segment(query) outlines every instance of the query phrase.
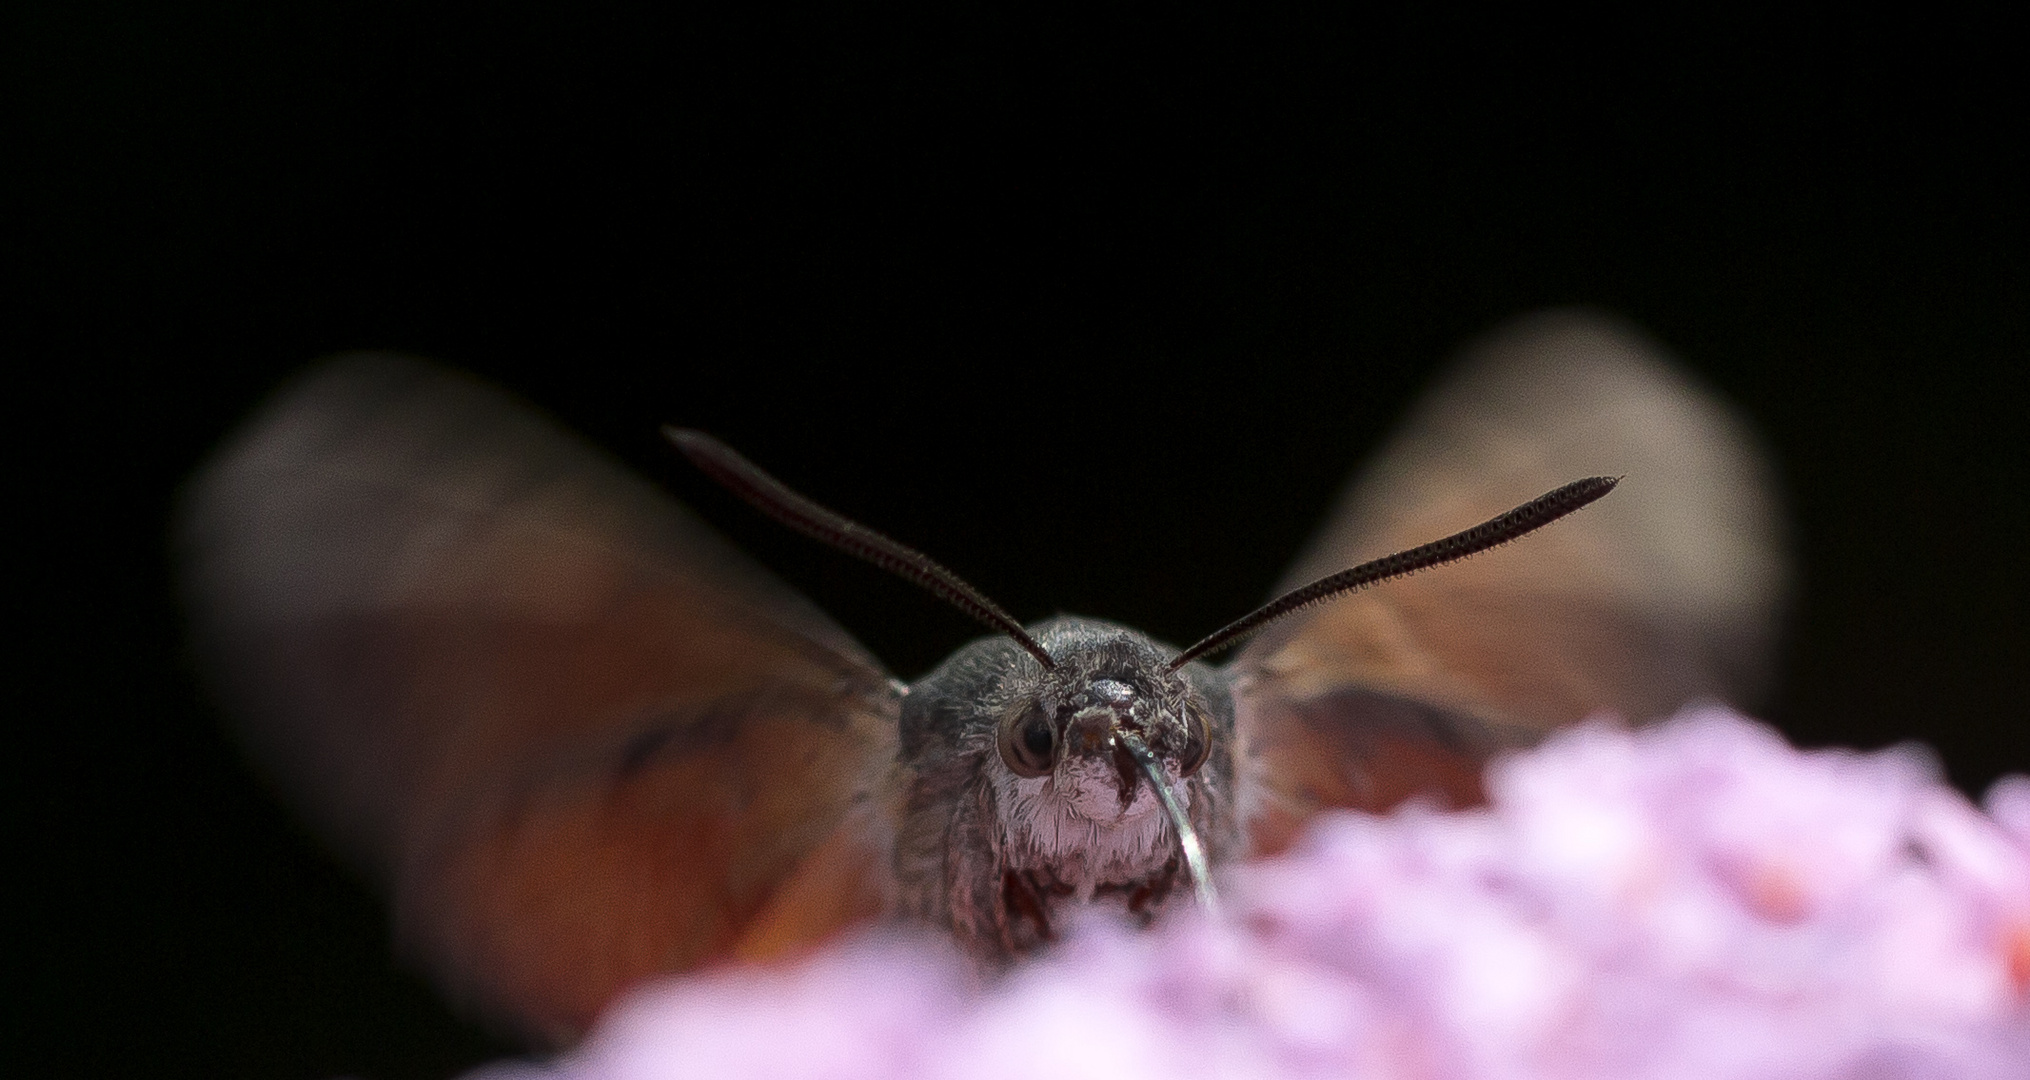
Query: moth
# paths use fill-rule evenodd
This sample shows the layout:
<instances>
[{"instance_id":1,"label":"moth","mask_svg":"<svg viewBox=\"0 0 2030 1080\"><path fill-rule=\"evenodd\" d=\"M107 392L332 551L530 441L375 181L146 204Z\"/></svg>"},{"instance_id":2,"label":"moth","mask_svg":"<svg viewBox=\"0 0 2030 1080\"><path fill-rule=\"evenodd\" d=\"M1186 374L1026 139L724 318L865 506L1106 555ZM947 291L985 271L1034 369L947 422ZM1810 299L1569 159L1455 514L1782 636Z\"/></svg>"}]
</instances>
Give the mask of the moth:
<instances>
[{"instance_id":1,"label":"moth","mask_svg":"<svg viewBox=\"0 0 2030 1080\"><path fill-rule=\"evenodd\" d=\"M1383 811L1414 795L1470 805L1488 757L1597 712L1640 723L1698 697L1748 700L1761 687L1785 582L1780 526L1767 470L1743 424L1632 328L1600 314L1563 310L1526 318L1476 343L1348 489L1278 594L1326 579L1183 651L1106 620L1061 616L1025 627L928 559L805 500L707 436L673 433L692 460L765 510L940 592L996 629L911 684L896 681L842 629L668 497L499 389L421 361L370 354L332 360L282 391L219 451L184 491L175 534L195 649L253 761L338 850L386 886L400 940L456 1001L545 1045L569 1044L625 987L661 973L790 955L859 922L888 916L935 925L990 963L1035 949L1073 907L1108 906L1141 920L1210 890L1220 865L1283 848L1309 817L1330 806ZM1613 495L1516 543L1451 560L1477 542L1510 539L1601 494L1624 476ZM1231 662L1215 667L1200 655L1247 638Z\"/></svg>"}]
</instances>

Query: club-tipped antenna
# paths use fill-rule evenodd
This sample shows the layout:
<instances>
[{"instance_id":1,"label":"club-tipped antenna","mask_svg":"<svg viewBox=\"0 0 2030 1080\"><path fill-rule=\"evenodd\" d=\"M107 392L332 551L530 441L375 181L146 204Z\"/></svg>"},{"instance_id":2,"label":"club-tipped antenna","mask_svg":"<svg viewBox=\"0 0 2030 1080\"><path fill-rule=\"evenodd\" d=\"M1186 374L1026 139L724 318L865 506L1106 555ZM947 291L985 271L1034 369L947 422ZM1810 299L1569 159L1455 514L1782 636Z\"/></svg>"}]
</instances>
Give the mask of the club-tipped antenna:
<instances>
[{"instance_id":1,"label":"club-tipped antenna","mask_svg":"<svg viewBox=\"0 0 2030 1080\"><path fill-rule=\"evenodd\" d=\"M1132 731L1118 730L1114 735L1127 749L1157 795L1178 836L1184 862L1199 904L1211 915L1218 912L1217 896L1209 874L1209 866L1202 842L1173 789L1167 772L1142 738Z\"/></svg>"},{"instance_id":2,"label":"club-tipped antenna","mask_svg":"<svg viewBox=\"0 0 2030 1080\"><path fill-rule=\"evenodd\" d=\"M1570 483L1471 528L1433 542L1367 562L1296 588L1220 629L1180 653L1168 666L1174 671L1193 660L1230 645L1274 621L1309 606L1342 594L1457 560L1519 538L1585 506L1612 491L1619 477L1592 477Z\"/></svg>"},{"instance_id":3,"label":"club-tipped antenna","mask_svg":"<svg viewBox=\"0 0 2030 1080\"><path fill-rule=\"evenodd\" d=\"M989 627L1011 638L1049 670L1057 666L1048 652L1008 613L957 576L925 555L861 525L797 493L722 442L700 431L665 426L662 433L701 471L762 512L797 531L871 563L918 585Z\"/></svg>"}]
</instances>

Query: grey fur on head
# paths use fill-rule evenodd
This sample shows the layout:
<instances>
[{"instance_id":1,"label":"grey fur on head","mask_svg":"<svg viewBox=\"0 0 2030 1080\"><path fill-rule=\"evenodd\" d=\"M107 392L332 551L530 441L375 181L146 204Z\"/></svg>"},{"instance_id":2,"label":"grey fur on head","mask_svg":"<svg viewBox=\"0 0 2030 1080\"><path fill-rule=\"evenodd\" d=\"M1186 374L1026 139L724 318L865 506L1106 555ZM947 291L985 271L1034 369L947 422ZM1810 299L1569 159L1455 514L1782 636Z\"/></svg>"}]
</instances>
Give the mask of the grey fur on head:
<instances>
[{"instance_id":1,"label":"grey fur on head","mask_svg":"<svg viewBox=\"0 0 2030 1080\"><path fill-rule=\"evenodd\" d=\"M1007 637L983 638L962 649L915 685L902 703L899 756L907 795L896 843L897 898L902 914L948 928L976 956L1010 958L1051 938L1053 916L1067 904L1114 900L1133 919L1152 920L1180 888L1189 893L1176 833L1148 785L1115 763L1113 744L1078 737L1115 721L1137 729L1164 766L1211 861L1217 863L1238 847L1233 754L1234 705L1228 676L1198 663L1168 671L1176 650L1116 623L1064 616L1029 628L1057 662L1049 671ZM1003 728L1041 717L1054 732L1048 772L1020 776L1000 750Z\"/></svg>"}]
</instances>

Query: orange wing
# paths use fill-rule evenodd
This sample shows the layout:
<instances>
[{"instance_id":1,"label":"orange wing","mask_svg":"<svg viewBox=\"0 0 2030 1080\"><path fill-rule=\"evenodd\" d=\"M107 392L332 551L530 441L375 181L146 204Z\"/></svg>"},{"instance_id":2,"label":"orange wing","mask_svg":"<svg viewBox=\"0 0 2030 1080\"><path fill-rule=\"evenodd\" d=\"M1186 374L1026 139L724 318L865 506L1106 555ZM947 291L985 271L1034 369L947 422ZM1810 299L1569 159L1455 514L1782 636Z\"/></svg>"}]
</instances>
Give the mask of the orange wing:
<instances>
[{"instance_id":1,"label":"orange wing","mask_svg":"<svg viewBox=\"0 0 2030 1080\"><path fill-rule=\"evenodd\" d=\"M888 865L885 779L895 757L896 689L870 657L816 609L731 548L692 516L561 430L488 386L408 359L367 355L336 360L285 391L224 449L186 493L179 538L196 642L256 762L338 847L390 887L400 938L460 1001L543 1042L571 1041L619 990L644 977L734 955L763 956L799 947L882 907Z\"/></svg>"},{"instance_id":2,"label":"orange wing","mask_svg":"<svg viewBox=\"0 0 2030 1080\"><path fill-rule=\"evenodd\" d=\"M1640 723L1702 696L1747 703L1765 682L1786 576L1778 512L1768 471L1742 423L1628 326L1598 315L1565 310L1528 318L1482 341L1419 407L1370 468L1355 479L1285 588L1464 529L1571 480L1596 474L1625 478L1605 499L1512 545L1336 600L1261 635L1238 659L1242 750L1257 796L1249 815L1257 849L1274 850L1316 809L1330 805L1381 810L1420 790L1455 804L1478 801L1481 764L1499 749L1527 744L1554 727L1605 710Z\"/></svg>"}]
</instances>

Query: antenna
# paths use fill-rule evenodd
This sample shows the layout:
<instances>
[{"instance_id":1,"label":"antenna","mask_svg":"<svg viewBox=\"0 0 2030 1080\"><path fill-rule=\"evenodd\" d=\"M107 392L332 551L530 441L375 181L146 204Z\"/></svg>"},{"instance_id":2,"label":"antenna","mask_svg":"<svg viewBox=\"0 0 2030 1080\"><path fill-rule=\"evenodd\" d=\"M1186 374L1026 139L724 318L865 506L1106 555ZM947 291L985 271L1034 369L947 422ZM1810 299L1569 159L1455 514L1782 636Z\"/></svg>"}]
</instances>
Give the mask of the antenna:
<instances>
[{"instance_id":1,"label":"antenna","mask_svg":"<svg viewBox=\"0 0 2030 1080\"><path fill-rule=\"evenodd\" d=\"M1575 511L1609 493L1619 481L1619 477L1594 477L1570 483L1469 529L1423 545L1367 562L1294 589L1222 628L1183 651L1168 666L1173 672L1195 659L1228 646L1280 618L1333 597L1453 561L1510 542Z\"/></svg>"},{"instance_id":2,"label":"antenna","mask_svg":"<svg viewBox=\"0 0 2030 1080\"><path fill-rule=\"evenodd\" d=\"M1047 669L1055 669L1054 659L1009 614L960 578L925 555L838 514L797 493L717 439L695 430L665 426L662 433L701 471L762 512L797 531L871 563L924 588L985 625L1011 638Z\"/></svg>"}]
</instances>

